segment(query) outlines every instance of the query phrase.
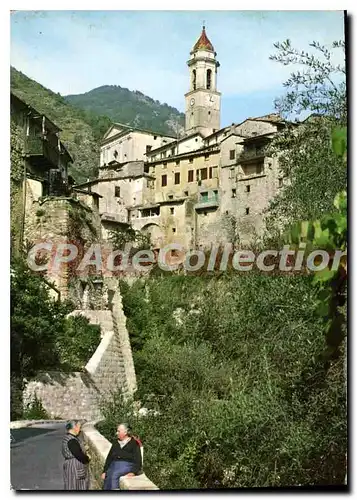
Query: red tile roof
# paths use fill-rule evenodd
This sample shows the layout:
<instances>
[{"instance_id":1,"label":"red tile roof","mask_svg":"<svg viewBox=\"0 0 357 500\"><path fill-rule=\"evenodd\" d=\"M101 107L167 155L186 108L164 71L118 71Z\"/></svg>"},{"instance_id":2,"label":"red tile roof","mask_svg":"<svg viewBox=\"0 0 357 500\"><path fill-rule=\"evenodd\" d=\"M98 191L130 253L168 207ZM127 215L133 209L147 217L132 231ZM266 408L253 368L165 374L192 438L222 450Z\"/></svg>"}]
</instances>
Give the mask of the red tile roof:
<instances>
[{"instance_id":1,"label":"red tile roof","mask_svg":"<svg viewBox=\"0 0 357 500\"><path fill-rule=\"evenodd\" d=\"M193 48L193 52L201 49L206 50L214 51L214 48L212 44L206 35L205 26L203 26L202 32L199 39L197 41Z\"/></svg>"}]
</instances>

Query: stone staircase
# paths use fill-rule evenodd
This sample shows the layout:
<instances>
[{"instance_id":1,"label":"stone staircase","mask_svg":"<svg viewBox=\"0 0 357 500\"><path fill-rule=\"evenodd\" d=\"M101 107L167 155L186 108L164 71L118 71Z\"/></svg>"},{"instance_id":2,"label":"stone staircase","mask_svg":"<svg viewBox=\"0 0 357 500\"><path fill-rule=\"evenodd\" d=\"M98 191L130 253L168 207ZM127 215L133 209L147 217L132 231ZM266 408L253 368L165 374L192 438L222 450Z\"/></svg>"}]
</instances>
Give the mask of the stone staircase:
<instances>
[{"instance_id":1,"label":"stone staircase","mask_svg":"<svg viewBox=\"0 0 357 500\"><path fill-rule=\"evenodd\" d=\"M66 374L59 372L51 372L39 374L36 378L28 383L24 393L24 399L28 401L36 394L51 417L72 418L86 419L90 421L102 419L100 406L116 390L121 389L125 395L132 395L136 389L136 378L129 336L126 326L126 318L123 311L121 295L118 289L114 293L111 310L75 310L70 315L83 315L93 324L98 324L101 328L101 342L87 364L84 371Z\"/></svg>"}]
</instances>

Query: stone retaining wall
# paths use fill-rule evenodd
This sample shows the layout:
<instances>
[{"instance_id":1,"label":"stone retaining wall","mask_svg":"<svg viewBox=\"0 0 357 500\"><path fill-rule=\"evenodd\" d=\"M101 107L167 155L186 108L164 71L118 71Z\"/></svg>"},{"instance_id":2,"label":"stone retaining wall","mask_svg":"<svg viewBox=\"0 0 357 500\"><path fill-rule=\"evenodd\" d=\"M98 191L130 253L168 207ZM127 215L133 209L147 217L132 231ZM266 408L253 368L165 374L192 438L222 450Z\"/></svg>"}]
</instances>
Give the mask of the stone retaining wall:
<instances>
[{"instance_id":1,"label":"stone retaining wall","mask_svg":"<svg viewBox=\"0 0 357 500\"><path fill-rule=\"evenodd\" d=\"M121 389L124 394L132 395L136 389L136 378L129 337L126 327L126 319L123 312L120 292L118 288L114 293L112 311L108 310L89 311L83 310L75 311L71 314L81 314L87 317L92 322L101 326L102 332L102 340L83 371L70 373L56 372L39 373L34 379L28 382L24 394L24 402L28 403L36 395L41 401L44 408L51 417L84 419L88 421L102 419L100 408L113 391Z\"/></svg>"},{"instance_id":2,"label":"stone retaining wall","mask_svg":"<svg viewBox=\"0 0 357 500\"><path fill-rule=\"evenodd\" d=\"M101 476L104 463L112 444L95 428L93 423L87 423L82 426L83 435L85 443L91 457L90 469L91 471L91 489L101 490L103 482ZM129 478L121 478L120 485L120 490L156 490L160 489L144 474L143 474Z\"/></svg>"}]
</instances>

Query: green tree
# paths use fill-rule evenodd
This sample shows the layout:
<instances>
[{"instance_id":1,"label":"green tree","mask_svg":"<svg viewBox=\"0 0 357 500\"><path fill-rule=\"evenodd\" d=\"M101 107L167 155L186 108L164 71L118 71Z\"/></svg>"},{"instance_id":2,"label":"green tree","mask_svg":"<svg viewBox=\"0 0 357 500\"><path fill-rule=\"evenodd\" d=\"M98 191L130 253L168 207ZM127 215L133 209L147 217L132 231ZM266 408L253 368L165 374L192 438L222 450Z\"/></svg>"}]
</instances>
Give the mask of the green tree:
<instances>
[{"instance_id":1,"label":"green tree","mask_svg":"<svg viewBox=\"0 0 357 500\"><path fill-rule=\"evenodd\" d=\"M334 210L334 199L337 192L346 188L347 175L343 158L335 155L331 148L331 135L337 126L346 126L347 114L345 70L343 65L332 63L334 51L338 53L344 50L344 42L335 42L329 50L316 42L311 43L312 53L297 50L287 41L275 44L279 52L270 59L285 65L300 65L302 69L292 74L285 83L287 94L276 100L276 110L286 117L303 113L312 113L302 124L290 123L284 132L278 135L271 145L272 154L278 155L281 172L288 180L285 186L271 202L267 211L267 226L270 233L278 232L297 220L316 219L324 213Z\"/></svg>"},{"instance_id":2,"label":"green tree","mask_svg":"<svg viewBox=\"0 0 357 500\"><path fill-rule=\"evenodd\" d=\"M51 370L81 370L95 350L100 340L99 330L98 326L90 325L86 318L78 317L67 317L68 313L74 308L72 304L56 300L50 296L48 286L44 278L38 273L31 272L25 261L20 258L13 261L11 265L11 397L11 406L12 418L19 418L22 413L22 392L25 384L24 380L35 376L38 371Z\"/></svg>"}]
</instances>

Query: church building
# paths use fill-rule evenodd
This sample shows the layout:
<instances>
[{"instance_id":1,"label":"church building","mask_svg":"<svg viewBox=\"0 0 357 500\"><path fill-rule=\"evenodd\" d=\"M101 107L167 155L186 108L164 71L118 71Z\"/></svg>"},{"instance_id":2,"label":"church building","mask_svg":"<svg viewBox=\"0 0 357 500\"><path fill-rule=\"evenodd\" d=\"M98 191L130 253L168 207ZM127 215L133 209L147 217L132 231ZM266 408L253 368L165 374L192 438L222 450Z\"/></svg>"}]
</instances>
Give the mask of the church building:
<instances>
[{"instance_id":1,"label":"church building","mask_svg":"<svg viewBox=\"0 0 357 500\"><path fill-rule=\"evenodd\" d=\"M245 119L242 123L221 127L220 119L221 103L218 81L219 64L215 50L203 27L201 34L191 51L188 63L188 90L185 95L185 133L180 137L170 136L117 123L113 124L103 138L100 158L99 177L78 187L98 195L103 237L107 238L113 229L129 225L150 235L153 247L158 249L170 243L178 243L186 249L197 248L209 248L213 243L220 244L230 243L242 246L248 245L261 236L264 230L263 210L283 185L283 181L276 158L267 157L266 148L273 136L287 125L277 114Z\"/></svg>"}]
</instances>

